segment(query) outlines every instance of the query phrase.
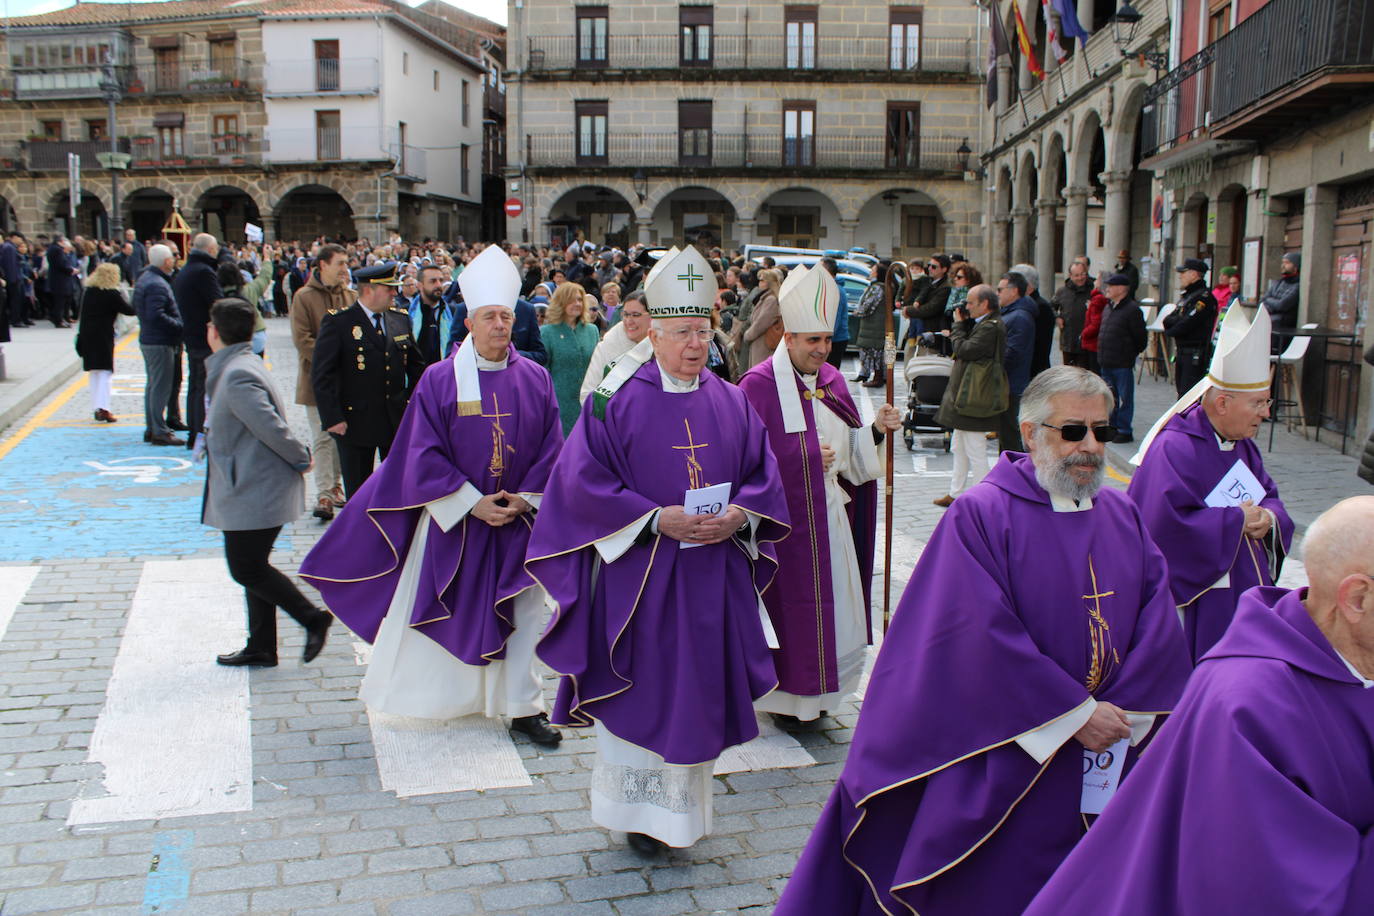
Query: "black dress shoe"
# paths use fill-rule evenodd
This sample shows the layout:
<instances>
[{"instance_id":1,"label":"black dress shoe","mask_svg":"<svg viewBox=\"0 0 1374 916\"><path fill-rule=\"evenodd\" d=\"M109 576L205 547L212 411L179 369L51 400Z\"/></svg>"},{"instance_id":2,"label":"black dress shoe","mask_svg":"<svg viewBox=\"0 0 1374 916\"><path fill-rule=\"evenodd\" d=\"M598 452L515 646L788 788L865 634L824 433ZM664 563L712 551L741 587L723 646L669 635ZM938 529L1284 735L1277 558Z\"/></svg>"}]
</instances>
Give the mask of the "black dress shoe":
<instances>
[{"instance_id":1,"label":"black dress shoe","mask_svg":"<svg viewBox=\"0 0 1374 916\"><path fill-rule=\"evenodd\" d=\"M790 715L772 713L771 716L775 724L781 729L788 732L812 731L818 727L818 720L801 720L797 717Z\"/></svg>"},{"instance_id":2,"label":"black dress shoe","mask_svg":"<svg viewBox=\"0 0 1374 916\"><path fill-rule=\"evenodd\" d=\"M332 615L326 615L323 621L307 629L307 636L302 659L303 663L309 663L317 657L325 644L329 629L334 619Z\"/></svg>"},{"instance_id":3,"label":"black dress shoe","mask_svg":"<svg viewBox=\"0 0 1374 916\"><path fill-rule=\"evenodd\" d=\"M185 446L187 441L171 434L162 434L164 435L153 436L148 440L150 444L158 446Z\"/></svg>"},{"instance_id":4,"label":"black dress shoe","mask_svg":"<svg viewBox=\"0 0 1374 916\"><path fill-rule=\"evenodd\" d=\"M1116 444L1124 444L1131 443L1135 441L1132 433L1123 433L1118 434L1113 441Z\"/></svg>"},{"instance_id":5,"label":"black dress shoe","mask_svg":"<svg viewBox=\"0 0 1374 916\"><path fill-rule=\"evenodd\" d=\"M221 665L234 667L239 666L274 667L278 664L276 655L258 651L251 651L246 648L237 652L224 655L217 656L217 662Z\"/></svg>"},{"instance_id":6,"label":"black dress shoe","mask_svg":"<svg viewBox=\"0 0 1374 916\"><path fill-rule=\"evenodd\" d=\"M640 854L647 857L655 857L661 854L666 848L666 844L651 836L640 833L628 833L627 838L629 845Z\"/></svg>"},{"instance_id":7,"label":"black dress shoe","mask_svg":"<svg viewBox=\"0 0 1374 916\"><path fill-rule=\"evenodd\" d=\"M167 420L167 426L174 431L186 431L190 428L180 420Z\"/></svg>"},{"instance_id":8,"label":"black dress shoe","mask_svg":"<svg viewBox=\"0 0 1374 916\"><path fill-rule=\"evenodd\" d=\"M535 743L544 746L553 747L558 746L561 741L561 733L550 725L547 717L543 712L535 715L516 718L512 718L511 729L525 734Z\"/></svg>"}]
</instances>

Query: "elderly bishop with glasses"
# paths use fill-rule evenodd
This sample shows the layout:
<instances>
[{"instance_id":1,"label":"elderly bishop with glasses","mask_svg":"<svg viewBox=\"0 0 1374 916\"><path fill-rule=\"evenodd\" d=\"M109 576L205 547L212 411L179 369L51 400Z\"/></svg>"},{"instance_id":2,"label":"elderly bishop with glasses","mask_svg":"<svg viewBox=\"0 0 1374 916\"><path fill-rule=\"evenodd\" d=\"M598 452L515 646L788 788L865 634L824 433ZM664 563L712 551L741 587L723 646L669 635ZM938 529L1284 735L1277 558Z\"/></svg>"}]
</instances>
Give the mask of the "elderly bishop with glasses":
<instances>
[{"instance_id":1,"label":"elderly bishop with glasses","mask_svg":"<svg viewBox=\"0 0 1374 916\"><path fill-rule=\"evenodd\" d=\"M770 644L777 645L759 599L777 569L772 545L787 535L787 504L763 423L738 390L707 369L715 284L707 261L691 246L664 255L646 280L646 298L653 323L648 337L618 359L586 402L551 475L525 564L554 602L554 617L538 648L540 658L563 677L553 719L559 724L595 727L597 753L590 792L592 820L604 827L626 833L637 852L655 856L664 846L687 847L711 830L713 764L728 747L745 743L760 734L753 703L777 685Z\"/></svg>"},{"instance_id":2,"label":"elderly bishop with glasses","mask_svg":"<svg viewBox=\"0 0 1374 916\"><path fill-rule=\"evenodd\" d=\"M987 477L952 504L920 557L876 660L846 765L776 909L778 916L919 913L923 916L1018 915L1084 834L1088 817L1100 811L1161 719L1177 702L1191 667L1168 589L1166 567L1131 500L1113 489L1102 489L1105 444L1116 436L1107 421L1113 398L1104 381L1079 367L1056 367L1039 374L1025 390L1019 409L1020 431L1030 454L1006 453Z\"/></svg>"},{"instance_id":3,"label":"elderly bishop with glasses","mask_svg":"<svg viewBox=\"0 0 1374 916\"><path fill-rule=\"evenodd\" d=\"M1127 492L1140 508L1147 526L1168 561L1171 588L1195 664L1218 641L1231 622L1241 594L1251 587L1273 585L1292 541L1294 526L1280 499L1276 485L1265 470L1260 450L1253 440L1270 409L1269 314L1260 308L1252 324L1242 309L1228 309L1208 374L1157 421L1132 461L1139 465Z\"/></svg>"}]
</instances>

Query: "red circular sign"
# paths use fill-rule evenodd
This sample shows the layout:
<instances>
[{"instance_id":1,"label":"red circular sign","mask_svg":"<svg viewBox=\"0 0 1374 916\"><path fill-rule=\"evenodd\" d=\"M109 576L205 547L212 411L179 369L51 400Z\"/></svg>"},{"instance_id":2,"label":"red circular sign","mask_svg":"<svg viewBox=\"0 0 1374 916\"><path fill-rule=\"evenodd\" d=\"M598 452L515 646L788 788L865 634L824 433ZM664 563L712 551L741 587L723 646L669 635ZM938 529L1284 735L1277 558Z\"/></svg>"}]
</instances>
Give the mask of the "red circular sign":
<instances>
[{"instance_id":1,"label":"red circular sign","mask_svg":"<svg viewBox=\"0 0 1374 916\"><path fill-rule=\"evenodd\" d=\"M515 218L521 215L523 211L523 205L520 199L512 197L504 203L504 209L507 216L511 218Z\"/></svg>"}]
</instances>

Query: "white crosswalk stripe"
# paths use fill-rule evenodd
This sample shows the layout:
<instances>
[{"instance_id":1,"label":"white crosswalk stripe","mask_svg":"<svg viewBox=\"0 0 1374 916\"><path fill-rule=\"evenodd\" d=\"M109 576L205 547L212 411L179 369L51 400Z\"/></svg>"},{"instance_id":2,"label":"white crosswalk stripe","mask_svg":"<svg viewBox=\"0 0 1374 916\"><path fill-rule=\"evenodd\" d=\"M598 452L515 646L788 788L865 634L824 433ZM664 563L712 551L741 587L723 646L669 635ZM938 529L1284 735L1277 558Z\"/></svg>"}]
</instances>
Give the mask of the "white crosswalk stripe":
<instances>
[{"instance_id":1,"label":"white crosswalk stripe","mask_svg":"<svg viewBox=\"0 0 1374 916\"><path fill-rule=\"evenodd\" d=\"M85 785L67 820L72 825L252 810L252 767L248 669L216 666L214 654L244 641L242 589L231 581L221 558L149 562L144 565L106 693L106 700L91 737L88 761L104 765L104 779Z\"/></svg>"},{"instance_id":2,"label":"white crosswalk stripe","mask_svg":"<svg viewBox=\"0 0 1374 916\"><path fill-rule=\"evenodd\" d=\"M19 567L0 567L0 639L3 639L16 610L23 600L28 590L42 568L35 566L21 566Z\"/></svg>"}]
</instances>

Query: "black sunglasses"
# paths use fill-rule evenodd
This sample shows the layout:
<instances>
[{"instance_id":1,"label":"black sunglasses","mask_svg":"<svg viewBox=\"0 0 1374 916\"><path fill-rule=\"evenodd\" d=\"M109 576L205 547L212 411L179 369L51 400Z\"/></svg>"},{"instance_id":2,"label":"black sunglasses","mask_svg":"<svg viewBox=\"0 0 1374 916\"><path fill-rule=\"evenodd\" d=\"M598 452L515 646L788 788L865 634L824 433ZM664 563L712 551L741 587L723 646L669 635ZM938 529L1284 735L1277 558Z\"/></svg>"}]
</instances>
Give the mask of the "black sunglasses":
<instances>
[{"instance_id":1,"label":"black sunglasses","mask_svg":"<svg viewBox=\"0 0 1374 916\"><path fill-rule=\"evenodd\" d=\"M1079 442L1085 438L1090 428L1082 424L1069 424L1058 426L1041 422L1041 426L1059 431L1063 439L1068 442ZM1091 427L1091 431L1098 442L1105 443L1112 442L1118 432L1112 425L1099 425Z\"/></svg>"}]
</instances>

